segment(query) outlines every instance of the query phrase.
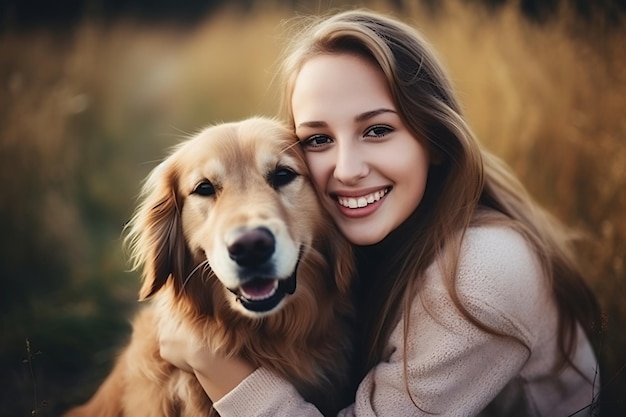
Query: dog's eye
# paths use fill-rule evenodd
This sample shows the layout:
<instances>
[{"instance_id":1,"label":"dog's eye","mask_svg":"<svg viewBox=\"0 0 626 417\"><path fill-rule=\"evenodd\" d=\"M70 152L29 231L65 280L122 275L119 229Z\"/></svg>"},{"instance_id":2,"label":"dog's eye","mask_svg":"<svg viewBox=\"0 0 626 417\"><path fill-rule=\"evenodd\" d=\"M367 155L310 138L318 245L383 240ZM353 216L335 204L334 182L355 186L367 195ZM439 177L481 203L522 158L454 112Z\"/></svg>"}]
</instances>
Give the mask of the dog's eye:
<instances>
[{"instance_id":1,"label":"dog's eye","mask_svg":"<svg viewBox=\"0 0 626 417\"><path fill-rule=\"evenodd\" d=\"M212 183L208 181L205 180L198 184L194 190L193 193L201 196L211 196L215 194L215 189Z\"/></svg>"},{"instance_id":2,"label":"dog's eye","mask_svg":"<svg viewBox=\"0 0 626 417\"><path fill-rule=\"evenodd\" d=\"M277 189L290 183L299 175L292 170L284 167L280 167L274 171L270 174L269 181L273 188Z\"/></svg>"}]
</instances>

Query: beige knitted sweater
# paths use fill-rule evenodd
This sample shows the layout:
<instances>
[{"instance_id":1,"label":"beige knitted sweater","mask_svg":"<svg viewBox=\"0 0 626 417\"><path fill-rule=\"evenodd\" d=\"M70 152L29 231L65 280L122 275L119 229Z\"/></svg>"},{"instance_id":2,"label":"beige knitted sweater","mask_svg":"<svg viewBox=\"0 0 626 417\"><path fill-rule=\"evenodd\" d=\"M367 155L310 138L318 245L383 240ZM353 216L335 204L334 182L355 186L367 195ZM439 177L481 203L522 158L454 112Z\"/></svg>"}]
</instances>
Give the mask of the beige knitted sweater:
<instances>
[{"instance_id":1,"label":"beige knitted sweater","mask_svg":"<svg viewBox=\"0 0 626 417\"><path fill-rule=\"evenodd\" d=\"M458 289L463 305L479 319L513 337L499 337L483 332L466 320L455 308L443 284L442 275L435 265L428 270L424 284L412 305L407 340L404 344L403 321L399 321L388 342L386 359L369 372L359 386L354 404L341 412L340 416L526 416L567 417L584 408L578 415L590 415L592 402L599 389L596 360L589 343L581 329L573 362L588 378L583 378L570 367L558 373L551 372L557 356L556 337L557 317L555 303L539 263L524 239L516 232L503 227L482 227L469 230L463 243L458 281ZM279 416L321 416L316 408L305 402L291 385L264 369L258 369L238 386L214 405L222 417ZM406 382L403 358L405 347L408 369Z\"/></svg>"}]
</instances>

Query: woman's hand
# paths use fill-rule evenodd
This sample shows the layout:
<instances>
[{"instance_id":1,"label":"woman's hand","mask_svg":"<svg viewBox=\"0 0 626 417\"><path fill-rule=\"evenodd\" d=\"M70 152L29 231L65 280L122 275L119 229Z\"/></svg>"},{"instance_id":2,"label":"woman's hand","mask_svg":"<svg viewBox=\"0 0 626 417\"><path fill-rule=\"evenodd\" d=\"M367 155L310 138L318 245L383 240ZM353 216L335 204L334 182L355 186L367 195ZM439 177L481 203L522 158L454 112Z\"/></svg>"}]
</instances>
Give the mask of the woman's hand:
<instances>
[{"instance_id":1,"label":"woman's hand","mask_svg":"<svg viewBox=\"0 0 626 417\"><path fill-rule=\"evenodd\" d=\"M211 400L216 402L233 389L255 370L254 366L246 360L239 357L231 356L227 357L201 344L189 337L189 333L177 328L159 333L160 354L164 359L180 369L194 374Z\"/></svg>"}]
</instances>

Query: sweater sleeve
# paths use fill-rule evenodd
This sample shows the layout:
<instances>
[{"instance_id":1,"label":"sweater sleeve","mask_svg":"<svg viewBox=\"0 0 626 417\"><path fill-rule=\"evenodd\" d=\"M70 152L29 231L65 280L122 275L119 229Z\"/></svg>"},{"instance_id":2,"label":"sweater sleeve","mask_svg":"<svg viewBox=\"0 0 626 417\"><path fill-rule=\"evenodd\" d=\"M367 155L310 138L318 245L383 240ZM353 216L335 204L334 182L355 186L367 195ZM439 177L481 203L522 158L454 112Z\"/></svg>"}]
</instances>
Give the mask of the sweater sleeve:
<instances>
[{"instance_id":1,"label":"sweater sleeve","mask_svg":"<svg viewBox=\"0 0 626 417\"><path fill-rule=\"evenodd\" d=\"M305 401L290 383L264 368L259 368L236 387L213 405L217 412L223 417L290 417L294 416L309 417L321 417L322 415L315 406Z\"/></svg>"},{"instance_id":2,"label":"sweater sleeve","mask_svg":"<svg viewBox=\"0 0 626 417\"><path fill-rule=\"evenodd\" d=\"M340 417L401 415L406 416L474 416L487 406L510 381L517 377L529 357L533 339L533 328L541 319L541 304L546 293L539 264L523 239L515 232L498 228L468 232L463 245L457 287L461 303L479 320L505 334L501 336L483 331L469 321L458 311L444 286L441 272L434 266L429 269L426 279L412 305L408 322L402 319L393 331L388 344L386 358L369 372L359 386L354 404L341 412ZM214 405L221 416L320 416L319 410L304 401L290 384L261 368Z\"/></svg>"}]
</instances>

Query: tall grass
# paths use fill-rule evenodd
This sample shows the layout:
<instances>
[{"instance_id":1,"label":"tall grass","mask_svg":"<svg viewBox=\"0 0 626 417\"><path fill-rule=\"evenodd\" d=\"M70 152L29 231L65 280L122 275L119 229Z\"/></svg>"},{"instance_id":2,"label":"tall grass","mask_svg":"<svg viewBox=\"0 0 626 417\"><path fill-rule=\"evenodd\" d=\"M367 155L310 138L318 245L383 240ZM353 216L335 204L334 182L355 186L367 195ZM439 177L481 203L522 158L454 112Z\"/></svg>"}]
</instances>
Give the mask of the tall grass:
<instances>
[{"instance_id":1,"label":"tall grass","mask_svg":"<svg viewBox=\"0 0 626 417\"><path fill-rule=\"evenodd\" d=\"M257 6L251 15L228 10L207 18L205 23L189 29L172 26L149 27L133 21L121 21L106 27L86 21L68 35L40 32L21 34L6 33L0 39L0 202L0 265L4 290L0 294L0 365L7 370L0 377L0 415L51 414L88 396L108 369L117 347L128 334L127 316L135 305L138 277L127 272L119 235L131 212L142 180L170 146L209 123L275 112L278 94L269 87L282 42L281 23L295 14L286 8ZM588 235L580 251L591 284L601 302L605 319L599 353L606 366L602 382L626 393L625 371L619 371L626 363L626 303L621 302L626 293L626 192L626 35L619 29L609 32L580 31L567 18L540 26L526 22L511 7L492 13L459 2L449 1L435 14L410 5L401 15L421 29L436 47L456 83L469 119L485 146L509 161L535 197L559 217ZM32 402L34 377L39 399L47 401L46 409ZM370 2L373 9L393 11L388 2ZM24 351L25 341L42 353L35 357ZM28 369L20 362L27 356Z\"/></svg>"}]
</instances>

